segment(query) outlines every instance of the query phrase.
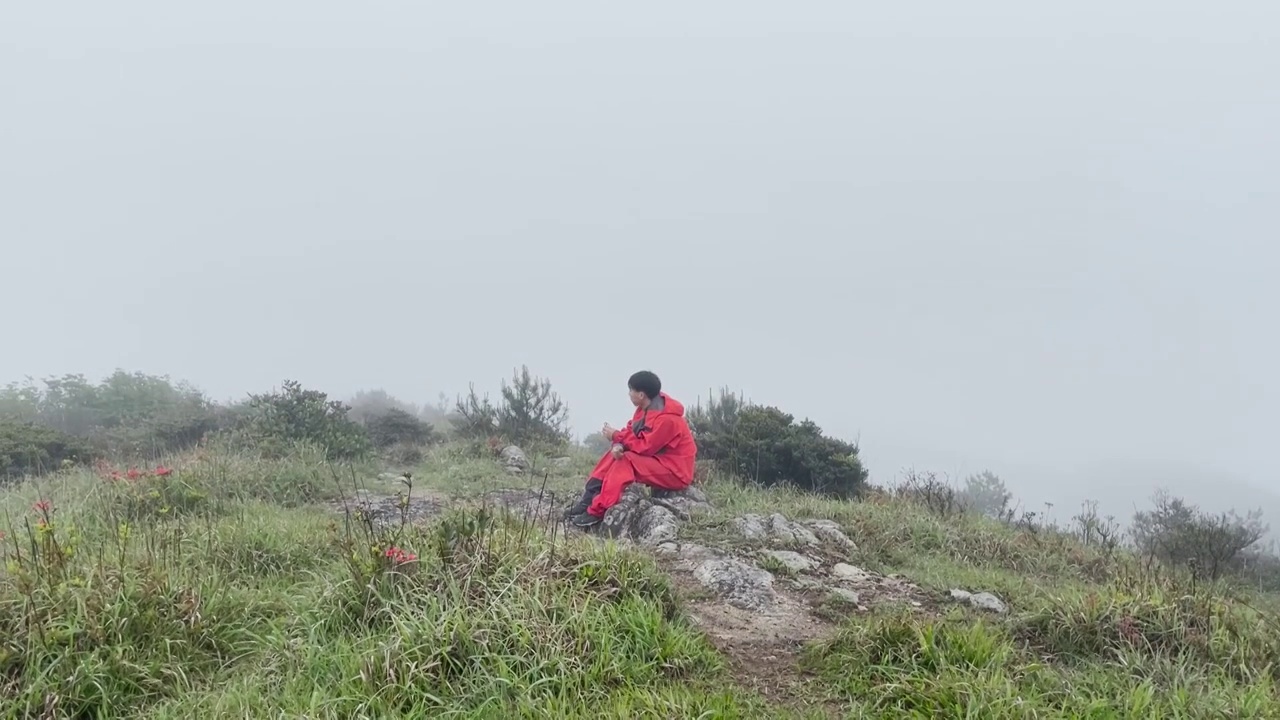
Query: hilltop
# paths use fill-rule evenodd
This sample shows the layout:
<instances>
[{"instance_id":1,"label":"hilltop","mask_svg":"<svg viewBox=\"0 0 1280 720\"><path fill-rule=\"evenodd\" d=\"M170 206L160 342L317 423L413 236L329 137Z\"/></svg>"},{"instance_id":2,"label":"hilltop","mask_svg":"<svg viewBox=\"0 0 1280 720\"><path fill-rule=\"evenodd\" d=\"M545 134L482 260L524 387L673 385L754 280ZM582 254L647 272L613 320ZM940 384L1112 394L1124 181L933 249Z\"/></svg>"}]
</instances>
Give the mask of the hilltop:
<instances>
[{"instance_id":1,"label":"hilltop","mask_svg":"<svg viewBox=\"0 0 1280 720\"><path fill-rule=\"evenodd\" d=\"M6 567L0 581L0 717L654 717L1277 717L1280 637L1256 598L1245 602L1207 587L1194 587L1063 535L962 515L941 517L903 498L875 492L862 501L832 500L791 490L754 488L713 473L698 481L699 495L660 511L669 527L624 523L621 540L567 531L539 511L563 505L594 458L583 452L513 464L485 448L454 444L435 447L411 465L339 464L303 451L273 459L213 449L178 455L130 480L127 468L74 469L20 483L1 495ZM636 491L629 500L633 519L660 508ZM993 594L1003 608L971 602L952 590Z\"/></svg>"}]
</instances>

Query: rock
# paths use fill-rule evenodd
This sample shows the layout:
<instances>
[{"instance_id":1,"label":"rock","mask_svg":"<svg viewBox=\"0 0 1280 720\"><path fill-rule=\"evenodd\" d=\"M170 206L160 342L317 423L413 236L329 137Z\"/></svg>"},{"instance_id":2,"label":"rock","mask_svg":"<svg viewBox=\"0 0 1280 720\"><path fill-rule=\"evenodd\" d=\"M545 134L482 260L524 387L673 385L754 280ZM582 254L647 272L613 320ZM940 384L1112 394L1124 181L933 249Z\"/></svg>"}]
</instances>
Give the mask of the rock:
<instances>
[{"instance_id":1,"label":"rock","mask_svg":"<svg viewBox=\"0 0 1280 720\"><path fill-rule=\"evenodd\" d=\"M834 521L823 519L810 519L802 522L809 528L822 540L847 550L856 550L856 545L844 532L842 528Z\"/></svg>"},{"instance_id":2,"label":"rock","mask_svg":"<svg viewBox=\"0 0 1280 720\"><path fill-rule=\"evenodd\" d=\"M741 609L759 611L768 608L776 600L776 594L773 588L773 577L770 573L731 557L712 557L701 562L693 569L693 575L700 583L725 599L727 603Z\"/></svg>"},{"instance_id":3,"label":"rock","mask_svg":"<svg viewBox=\"0 0 1280 720\"><path fill-rule=\"evenodd\" d=\"M748 514L733 520L735 528L744 538L756 540L774 539L785 544L813 546L818 545L818 540L814 533L802 525L793 523L780 513L774 513L766 518L756 514Z\"/></svg>"},{"instance_id":4,"label":"rock","mask_svg":"<svg viewBox=\"0 0 1280 720\"><path fill-rule=\"evenodd\" d=\"M541 520L550 522L558 519L562 503L551 493L543 493L536 490L512 489L491 492L484 496L484 505L502 508L523 519Z\"/></svg>"},{"instance_id":5,"label":"rock","mask_svg":"<svg viewBox=\"0 0 1280 720\"><path fill-rule=\"evenodd\" d=\"M517 446L510 445L503 448L500 452L500 458L504 467L509 473L520 474L528 470L530 464L528 459L523 450Z\"/></svg>"},{"instance_id":6,"label":"rock","mask_svg":"<svg viewBox=\"0 0 1280 720\"><path fill-rule=\"evenodd\" d=\"M959 589L951 589L950 594L952 599L962 602L966 602L976 608L1000 614L1006 613L1008 609L1006 604L994 594L987 592L972 593Z\"/></svg>"},{"instance_id":7,"label":"rock","mask_svg":"<svg viewBox=\"0 0 1280 720\"><path fill-rule=\"evenodd\" d=\"M869 580L872 576L863 569L844 563L837 563L832 567L831 574L838 579L856 582Z\"/></svg>"},{"instance_id":8,"label":"rock","mask_svg":"<svg viewBox=\"0 0 1280 720\"><path fill-rule=\"evenodd\" d=\"M763 555L772 558L794 572L802 572L811 570L815 567L815 563L808 558L796 552L783 550L764 551Z\"/></svg>"},{"instance_id":9,"label":"rock","mask_svg":"<svg viewBox=\"0 0 1280 720\"><path fill-rule=\"evenodd\" d=\"M609 509L600 525L599 532L610 537L629 539L642 545L654 546L676 540L679 518L668 508L652 503L640 486L632 485L626 489L618 503Z\"/></svg>"},{"instance_id":10,"label":"rock","mask_svg":"<svg viewBox=\"0 0 1280 720\"><path fill-rule=\"evenodd\" d=\"M552 467L558 470L566 470L571 468L574 462L572 457L565 456L552 459L550 463Z\"/></svg>"},{"instance_id":11,"label":"rock","mask_svg":"<svg viewBox=\"0 0 1280 720\"><path fill-rule=\"evenodd\" d=\"M853 605L859 605L861 601L860 595L856 592L845 588L831 588L829 593L835 598Z\"/></svg>"},{"instance_id":12,"label":"rock","mask_svg":"<svg viewBox=\"0 0 1280 720\"><path fill-rule=\"evenodd\" d=\"M398 473L382 472L377 476L379 480L389 482L400 482L406 479L404 473L396 474Z\"/></svg>"},{"instance_id":13,"label":"rock","mask_svg":"<svg viewBox=\"0 0 1280 720\"><path fill-rule=\"evenodd\" d=\"M752 540L763 539L767 537L769 533L768 527L761 515L749 514L734 519L733 524L735 528L744 538Z\"/></svg>"},{"instance_id":14,"label":"rock","mask_svg":"<svg viewBox=\"0 0 1280 720\"><path fill-rule=\"evenodd\" d=\"M609 509L599 527L599 532L610 537L626 539L648 546L655 546L672 541L677 537L679 522L688 518L692 512L707 506L704 495L691 489L655 498L641 484L632 484L626 488L617 504Z\"/></svg>"},{"instance_id":15,"label":"rock","mask_svg":"<svg viewBox=\"0 0 1280 720\"><path fill-rule=\"evenodd\" d=\"M361 489L353 497L336 502L331 505L335 511L350 515L355 520L367 520L377 528L387 528L397 526L401 524L421 521L439 514L444 510L444 506L437 500L432 498L409 496L406 504L404 496L375 494Z\"/></svg>"}]
</instances>

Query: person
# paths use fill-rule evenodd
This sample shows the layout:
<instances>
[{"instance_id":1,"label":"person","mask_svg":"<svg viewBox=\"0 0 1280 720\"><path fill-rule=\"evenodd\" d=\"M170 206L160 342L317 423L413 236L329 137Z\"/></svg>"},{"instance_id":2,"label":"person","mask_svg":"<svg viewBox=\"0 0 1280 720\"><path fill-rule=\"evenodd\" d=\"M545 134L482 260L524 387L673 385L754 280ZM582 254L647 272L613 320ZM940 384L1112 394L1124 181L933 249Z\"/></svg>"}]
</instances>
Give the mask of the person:
<instances>
[{"instance_id":1,"label":"person","mask_svg":"<svg viewBox=\"0 0 1280 720\"><path fill-rule=\"evenodd\" d=\"M635 482L649 486L656 497L687 488L692 483L697 450L696 444L685 417L683 404L661 391L661 380L651 371L639 371L628 379L629 396L636 409L632 418L621 431L606 424L600 432L613 443L611 449L605 453L590 475L582 496L576 504L565 511L565 516L576 528L589 528L601 522L608 509L617 503L626 487Z\"/></svg>"}]
</instances>

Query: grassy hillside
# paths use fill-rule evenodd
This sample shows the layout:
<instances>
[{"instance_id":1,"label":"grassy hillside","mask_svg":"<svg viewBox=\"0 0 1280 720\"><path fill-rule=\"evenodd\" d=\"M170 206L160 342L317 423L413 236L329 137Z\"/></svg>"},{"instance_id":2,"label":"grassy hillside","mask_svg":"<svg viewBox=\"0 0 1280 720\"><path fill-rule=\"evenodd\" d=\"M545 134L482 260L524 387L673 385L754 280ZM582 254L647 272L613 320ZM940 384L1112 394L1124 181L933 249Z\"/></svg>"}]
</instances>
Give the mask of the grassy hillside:
<instances>
[{"instance_id":1,"label":"grassy hillside","mask_svg":"<svg viewBox=\"0 0 1280 720\"><path fill-rule=\"evenodd\" d=\"M807 717L1070 718L1280 717L1280 632L1261 598L1236 598L1217 588L1193 587L1057 534L1010 528L971 517L939 518L914 505L878 496L863 502L831 501L791 492L753 490L713 476L703 483L714 509L681 525L681 541L700 542L757 563L766 545L734 535L733 520L749 512L834 520L857 547L821 549L820 561L853 564L873 577L860 604L838 606L806 589L805 574L760 561L808 612L800 632L731 640L716 625L716 603L659 555L500 512L480 501L489 490L546 486L567 500L593 459L578 457L512 477L493 459L445 446L412 469L411 487L378 478L383 466L340 467L304 453L272 461L219 452L174 457L131 480L127 469L69 470L0 493L0 718L383 717L803 718ZM377 522L350 507L357 490L403 508L405 521ZM993 615L948 600L951 588L997 593L1010 612ZM885 590L910 581L911 596Z\"/></svg>"}]
</instances>

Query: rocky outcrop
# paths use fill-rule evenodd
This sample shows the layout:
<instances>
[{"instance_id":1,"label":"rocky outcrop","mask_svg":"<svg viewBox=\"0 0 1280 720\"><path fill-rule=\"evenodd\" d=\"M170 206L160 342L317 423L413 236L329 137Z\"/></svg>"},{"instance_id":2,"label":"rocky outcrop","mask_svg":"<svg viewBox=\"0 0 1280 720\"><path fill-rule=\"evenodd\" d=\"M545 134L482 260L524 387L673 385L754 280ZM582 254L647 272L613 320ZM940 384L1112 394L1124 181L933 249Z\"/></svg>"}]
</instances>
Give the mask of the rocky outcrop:
<instances>
[{"instance_id":1,"label":"rocky outcrop","mask_svg":"<svg viewBox=\"0 0 1280 720\"><path fill-rule=\"evenodd\" d=\"M735 530L746 539L780 544L788 546L810 547L817 546L824 542L842 550L853 550L857 548L834 520L814 519L793 522L778 512L770 515L748 514L733 520Z\"/></svg>"},{"instance_id":2,"label":"rocky outcrop","mask_svg":"<svg viewBox=\"0 0 1280 720\"><path fill-rule=\"evenodd\" d=\"M629 540L645 546L656 546L676 540L679 522L689 520L693 513L709 507L704 494L693 488L656 497L642 485L634 484L627 487L618 503L609 509L599 527L598 533L610 537Z\"/></svg>"},{"instance_id":3,"label":"rocky outcrop","mask_svg":"<svg viewBox=\"0 0 1280 720\"><path fill-rule=\"evenodd\" d=\"M817 567L817 563L805 556L793 551L783 550L770 550L762 553L762 555L772 559L793 572L804 572L812 570Z\"/></svg>"}]
</instances>

